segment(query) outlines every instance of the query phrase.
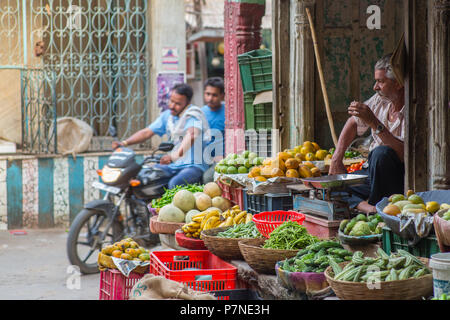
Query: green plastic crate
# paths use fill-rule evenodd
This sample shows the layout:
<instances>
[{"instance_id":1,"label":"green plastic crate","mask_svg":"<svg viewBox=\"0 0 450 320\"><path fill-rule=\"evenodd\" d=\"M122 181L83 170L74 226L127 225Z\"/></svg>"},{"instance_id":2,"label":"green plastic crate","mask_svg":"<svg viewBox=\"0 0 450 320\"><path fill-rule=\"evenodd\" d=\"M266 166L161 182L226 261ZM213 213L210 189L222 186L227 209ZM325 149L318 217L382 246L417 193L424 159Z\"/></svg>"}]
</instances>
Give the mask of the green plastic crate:
<instances>
[{"instance_id":1,"label":"green plastic crate","mask_svg":"<svg viewBox=\"0 0 450 320\"><path fill-rule=\"evenodd\" d=\"M272 90L272 51L265 49L258 49L242 54L238 56L238 61L240 72L242 85L244 93L253 93Z\"/></svg>"},{"instance_id":2,"label":"green plastic crate","mask_svg":"<svg viewBox=\"0 0 450 320\"><path fill-rule=\"evenodd\" d=\"M255 94L248 93L244 95L244 99L245 121L245 129L248 130L255 129L253 130L267 129L271 129L273 122L272 107L272 103L265 103L253 105Z\"/></svg>"},{"instance_id":3,"label":"green plastic crate","mask_svg":"<svg viewBox=\"0 0 450 320\"><path fill-rule=\"evenodd\" d=\"M414 255L419 257L430 258L433 254L441 252L438 245L437 239L434 234L420 240L414 247L408 245L408 241L402 238L396 234L392 232L390 228L384 227L382 231L382 242L383 250L387 253L396 252L398 248L405 250Z\"/></svg>"}]
</instances>

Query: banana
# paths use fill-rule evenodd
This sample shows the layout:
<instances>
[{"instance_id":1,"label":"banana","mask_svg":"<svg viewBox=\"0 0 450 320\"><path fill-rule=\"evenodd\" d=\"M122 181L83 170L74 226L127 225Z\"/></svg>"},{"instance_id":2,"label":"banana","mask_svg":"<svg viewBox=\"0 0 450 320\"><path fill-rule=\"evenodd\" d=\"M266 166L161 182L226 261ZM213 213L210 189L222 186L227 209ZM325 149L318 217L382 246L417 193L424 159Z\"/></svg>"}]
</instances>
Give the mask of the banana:
<instances>
[{"instance_id":1,"label":"banana","mask_svg":"<svg viewBox=\"0 0 450 320\"><path fill-rule=\"evenodd\" d=\"M243 211L238 214L239 215L234 216L233 221L234 219L235 224L239 224L239 221L247 215L247 212L245 211Z\"/></svg>"},{"instance_id":2,"label":"banana","mask_svg":"<svg viewBox=\"0 0 450 320\"><path fill-rule=\"evenodd\" d=\"M216 216L218 219L219 217L220 213L216 210L211 210L213 211L208 212L203 218L201 222L200 228L203 229L206 223L211 217Z\"/></svg>"},{"instance_id":3,"label":"banana","mask_svg":"<svg viewBox=\"0 0 450 320\"><path fill-rule=\"evenodd\" d=\"M220 221L220 218L217 216L211 216L206 222L202 230L208 230L214 228L215 224L216 226L217 221Z\"/></svg>"},{"instance_id":4,"label":"banana","mask_svg":"<svg viewBox=\"0 0 450 320\"><path fill-rule=\"evenodd\" d=\"M233 217L228 217L225 221L225 227L232 226L233 224Z\"/></svg>"},{"instance_id":5,"label":"banana","mask_svg":"<svg viewBox=\"0 0 450 320\"><path fill-rule=\"evenodd\" d=\"M195 216L190 219L194 222L199 222L199 224L202 220L204 216L195 217Z\"/></svg>"},{"instance_id":6,"label":"banana","mask_svg":"<svg viewBox=\"0 0 450 320\"><path fill-rule=\"evenodd\" d=\"M248 223L252 221L253 215L251 213L247 213L245 221L245 223Z\"/></svg>"}]
</instances>

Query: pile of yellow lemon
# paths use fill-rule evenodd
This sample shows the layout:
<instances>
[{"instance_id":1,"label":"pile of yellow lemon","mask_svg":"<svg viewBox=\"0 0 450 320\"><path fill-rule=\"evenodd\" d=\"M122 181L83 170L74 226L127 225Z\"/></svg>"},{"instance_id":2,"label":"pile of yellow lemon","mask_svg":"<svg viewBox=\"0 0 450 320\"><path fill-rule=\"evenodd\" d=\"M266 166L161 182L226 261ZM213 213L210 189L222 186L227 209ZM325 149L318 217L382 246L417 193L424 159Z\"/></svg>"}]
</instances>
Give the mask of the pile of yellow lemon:
<instances>
[{"instance_id":1,"label":"pile of yellow lemon","mask_svg":"<svg viewBox=\"0 0 450 320\"><path fill-rule=\"evenodd\" d=\"M146 261L150 259L150 255L148 250L140 246L131 238L127 238L105 247L101 251L102 254L109 256L126 260Z\"/></svg>"}]
</instances>

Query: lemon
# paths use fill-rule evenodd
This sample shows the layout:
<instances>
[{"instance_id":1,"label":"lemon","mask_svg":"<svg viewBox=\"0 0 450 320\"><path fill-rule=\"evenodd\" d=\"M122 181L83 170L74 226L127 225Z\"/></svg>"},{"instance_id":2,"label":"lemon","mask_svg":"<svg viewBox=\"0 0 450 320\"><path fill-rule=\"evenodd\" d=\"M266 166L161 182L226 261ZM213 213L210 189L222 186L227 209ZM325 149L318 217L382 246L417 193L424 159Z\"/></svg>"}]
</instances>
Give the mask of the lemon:
<instances>
[{"instance_id":1,"label":"lemon","mask_svg":"<svg viewBox=\"0 0 450 320\"><path fill-rule=\"evenodd\" d=\"M434 213L438 211L440 207L440 204L435 201L430 201L426 203L426 208L427 212Z\"/></svg>"}]
</instances>

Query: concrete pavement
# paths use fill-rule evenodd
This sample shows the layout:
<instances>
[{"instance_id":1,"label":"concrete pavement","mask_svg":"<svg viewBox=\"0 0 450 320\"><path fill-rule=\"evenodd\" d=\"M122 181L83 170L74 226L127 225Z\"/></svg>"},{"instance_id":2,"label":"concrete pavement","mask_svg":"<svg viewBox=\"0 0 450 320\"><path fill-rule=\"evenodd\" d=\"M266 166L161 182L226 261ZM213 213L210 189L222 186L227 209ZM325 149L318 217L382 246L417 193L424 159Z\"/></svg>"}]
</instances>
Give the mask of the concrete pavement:
<instances>
[{"instance_id":1,"label":"concrete pavement","mask_svg":"<svg viewBox=\"0 0 450 320\"><path fill-rule=\"evenodd\" d=\"M100 274L78 276L75 269L71 268L65 250L67 235L66 230L54 229L47 230L26 230L26 235L16 235L4 230L0 231L0 300L98 300Z\"/></svg>"}]
</instances>

